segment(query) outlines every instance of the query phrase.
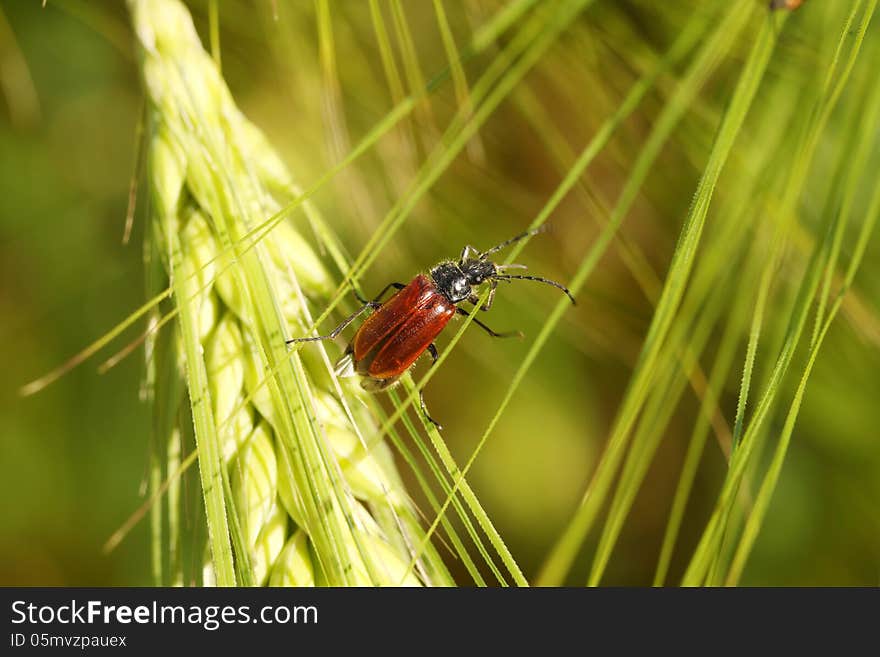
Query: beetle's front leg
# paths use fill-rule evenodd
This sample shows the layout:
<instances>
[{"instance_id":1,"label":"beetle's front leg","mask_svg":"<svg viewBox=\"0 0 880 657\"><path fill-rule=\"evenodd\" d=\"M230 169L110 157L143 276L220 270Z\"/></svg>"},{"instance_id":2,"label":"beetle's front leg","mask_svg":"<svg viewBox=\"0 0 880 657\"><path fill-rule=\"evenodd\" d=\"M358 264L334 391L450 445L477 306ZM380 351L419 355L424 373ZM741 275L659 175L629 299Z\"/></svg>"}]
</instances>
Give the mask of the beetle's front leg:
<instances>
[{"instance_id":1,"label":"beetle's front leg","mask_svg":"<svg viewBox=\"0 0 880 657\"><path fill-rule=\"evenodd\" d=\"M481 255L480 251L474 247L470 245L465 245L461 252L460 257L459 264L463 264L467 259L475 259L473 258L469 258L470 254L473 253L476 259L479 259Z\"/></svg>"},{"instance_id":2,"label":"beetle's front leg","mask_svg":"<svg viewBox=\"0 0 880 657\"><path fill-rule=\"evenodd\" d=\"M468 301L472 304L479 307L480 311L487 311L491 308L494 301L498 281L492 280L489 294L484 305L479 305L479 298L477 294L472 294L468 297Z\"/></svg>"}]
</instances>

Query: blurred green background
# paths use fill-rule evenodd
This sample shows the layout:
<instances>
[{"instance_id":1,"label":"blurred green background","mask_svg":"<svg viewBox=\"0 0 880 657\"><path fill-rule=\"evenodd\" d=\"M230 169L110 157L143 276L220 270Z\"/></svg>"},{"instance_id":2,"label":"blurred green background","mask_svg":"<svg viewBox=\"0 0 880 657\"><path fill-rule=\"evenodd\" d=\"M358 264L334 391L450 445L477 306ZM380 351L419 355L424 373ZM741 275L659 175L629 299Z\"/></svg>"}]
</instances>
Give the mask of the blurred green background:
<instances>
[{"instance_id":1,"label":"blurred green background","mask_svg":"<svg viewBox=\"0 0 880 657\"><path fill-rule=\"evenodd\" d=\"M108 556L100 546L141 502L150 433L150 413L138 397L144 357L139 349L106 374L97 374L96 365L126 343L124 339L36 395L21 399L17 388L61 363L126 317L145 300L142 257L143 199L139 200L131 241L122 243L143 101L124 2L0 3L0 314L0 356L6 367L0 410L0 584L99 585L149 584L148 528L144 522ZM556 162L532 122L539 110L573 152L578 152L641 74L648 54L666 51L684 18L714 3L597 2L526 79L525 91L494 113L477 139L430 191L363 281L367 291L410 277L469 243L485 248L522 230L539 211L569 165ZM610 250L530 372L469 476L473 486L528 577L533 576L577 505L599 457L650 321L653 308L614 249ZM833 328L812 376L783 475L742 583L765 585L877 585L880 580L880 349L880 266L875 238L856 284L857 301ZM333 2L334 57L321 56L313 2L219 2L223 73L242 110L266 132L300 182L312 183L393 106L365 2ZM662 280L748 41L748 29L666 147L622 229ZM448 82L431 95L431 104L318 194L316 201L351 253L357 253L392 204L458 106L454 90ZM566 282L600 229L589 204L614 201L675 77L668 75L622 128L585 176L588 201L573 193L552 216L553 233L532 241L520 258L534 272ZM472 329L427 388L426 398L460 464L466 461L526 351L528 343L492 340ZM603 581L621 585L650 583L698 400L689 392L666 433ZM679 575L716 498L727 465L716 442L709 438L671 572ZM533 338L556 299L554 289L525 284L503 287L486 322L498 331L517 327ZM819 45L839 28L809 14L822 0L813 0L791 17L775 58L801 61L804 82L814 75ZM428 80L448 65L431 3L403 3L422 73ZM452 33L461 47L500 2L445 2ZM733 422L744 343L719 410L728 426ZM208 4L187 3L208 45ZM588 542L571 581L582 582L595 544ZM484 57L466 64L471 80L491 59ZM328 66L334 66L340 85L326 85Z\"/></svg>"}]
</instances>

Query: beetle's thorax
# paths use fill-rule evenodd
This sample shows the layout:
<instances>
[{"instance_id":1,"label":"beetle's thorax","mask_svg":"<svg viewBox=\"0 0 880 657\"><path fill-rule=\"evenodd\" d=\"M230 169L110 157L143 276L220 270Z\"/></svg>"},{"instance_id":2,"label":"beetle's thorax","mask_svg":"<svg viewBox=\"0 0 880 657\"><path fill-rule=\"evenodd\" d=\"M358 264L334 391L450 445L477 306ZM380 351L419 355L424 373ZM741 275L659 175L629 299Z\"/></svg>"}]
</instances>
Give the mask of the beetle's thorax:
<instances>
[{"instance_id":1,"label":"beetle's thorax","mask_svg":"<svg viewBox=\"0 0 880 657\"><path fill-rule=\"evenodd\" d=\"M486 280L492 278L498 274L494 263L488 260L468 259L461 263L457 263L449 261L441 263L432 269L430 273L432 279L439 292L445 296L453 303L458 303L468 298L473 293L473 287L481 284Z\"/></svg>"},{"instance_id":2,"label":"beetle's thorax","mask_svg":"<svg viewBox=\"0 0 880 657\"><path fill-rule=\"evenodd\" d=\"M450 302L454 304L467 299L471 292L471 287L465 275L455 262L443 262L431 269L430 275L438 291L446 297Z\"/></svg>"}]
</instances>

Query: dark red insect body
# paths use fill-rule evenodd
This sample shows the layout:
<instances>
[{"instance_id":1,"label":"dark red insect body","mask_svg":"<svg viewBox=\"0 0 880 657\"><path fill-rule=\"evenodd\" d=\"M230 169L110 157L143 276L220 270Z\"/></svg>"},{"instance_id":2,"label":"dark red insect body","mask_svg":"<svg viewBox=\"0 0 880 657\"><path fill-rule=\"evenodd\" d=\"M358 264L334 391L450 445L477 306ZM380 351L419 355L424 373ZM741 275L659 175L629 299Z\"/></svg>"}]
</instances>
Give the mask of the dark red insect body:
<instances>
[{"instance_id":1,"label":"dark red insect body","mask_svg":"<svg viewBox=\"0 0 880 657\"><path fill-rule=\"evenodd\" d=\"M479 306L480 310L489 310L493 302L498 281L531 280L546 283L562 290L575 302L569 291L558 283L541 277L505 274L505 270L515 268L524 269L524 265L498 265L487 257L514 242L537 234L541 229L518 235L484 252L480 252L472 246L465 246L458 261L445 261L432 268L429 275L419 274L409 284L391 283L373 301L361 300L364 306L347 318L328 335L290 339L288 343L333 339L367 309L374 310L355 334L342 357L337 361L335 371L338 376L361 375L363 388L372 391L384 390L394 385L426 350L436 363L439 354L433 342L455 314L471 314L457 304L466 301L475 305L480 303L475 289L485 283L491 287L485 304ZM497 333L475 318L475 323L493 337L522 336L519 332ZM385 302L379 301L391 287L399 291ZM420 392L422 409L429 421L440 427L428 414Z\"/></svg>"},{"instance_id":2,"label":"dark red insect body","mask_svg":"<svg viewBox=\"0 0 880 657\"><path fill-rule=\"evenodd\" d=\"M384 389L396 382L400 377L432 343L456 312L457 307L444 296L427 276L420 274L367 318L355 334L346 353L352 358L355 372L364 377L364 387L371 389ZM345 363L344 355L340 362Z\"/></svg>"}]
</instances>

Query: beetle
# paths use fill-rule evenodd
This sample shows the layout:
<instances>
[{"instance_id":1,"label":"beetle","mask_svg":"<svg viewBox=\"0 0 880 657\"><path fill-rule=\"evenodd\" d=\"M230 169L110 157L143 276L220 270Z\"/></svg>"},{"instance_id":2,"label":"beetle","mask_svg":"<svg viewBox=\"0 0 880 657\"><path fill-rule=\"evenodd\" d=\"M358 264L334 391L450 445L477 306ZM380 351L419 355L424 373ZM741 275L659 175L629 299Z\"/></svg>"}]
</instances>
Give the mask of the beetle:
<instances>
[{"instance_id":1,"label":"beetle","mask_svg":"<svg viewBox=\"0 0 880 657\"><path fill-rule=\"evenodd\" d=\"M484 311L491 309L499 281L528 280L547 284L562 290L574 304L575 300L570 291L560 283L538 276L506 274L509 269L527 269L523 264L496 264L489 256L514 243L545 231L544 226L515 236L483 252L470 245L464 247L457 261L445 260L432 267L428 274L420 273L407 284L393 282L388 285L372 300L367 300L355 293L363 305L326 335L287 339L287 344L334 339L368 309L373 311L357 330L343 354L335 364L336 376L361 376L363 389L373 392L390 389L425 351L429 352L433 365L439 357L434 341L455 314L469 316L469 311L457 305L466 301ZM496 338L523 337L520 331L498 333L474 317L474 322L491 336ZM425 417L438 428L443 428L429 414L420 390L420 405ZM486 303L481 304L476 290L485 284L490 285ZM397 289L396 293L385 301L380 301L390 289Z\"/></svg>"}]
</instances>

